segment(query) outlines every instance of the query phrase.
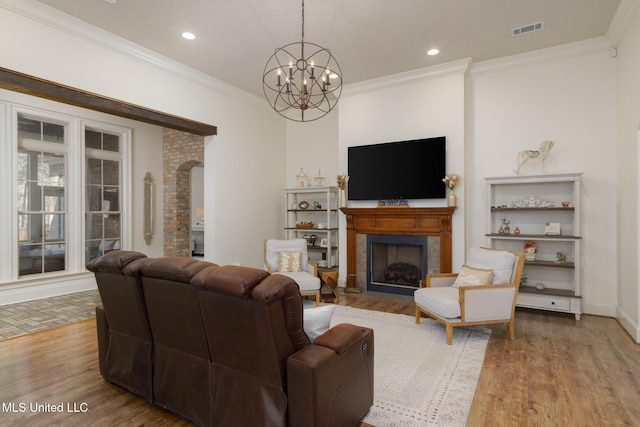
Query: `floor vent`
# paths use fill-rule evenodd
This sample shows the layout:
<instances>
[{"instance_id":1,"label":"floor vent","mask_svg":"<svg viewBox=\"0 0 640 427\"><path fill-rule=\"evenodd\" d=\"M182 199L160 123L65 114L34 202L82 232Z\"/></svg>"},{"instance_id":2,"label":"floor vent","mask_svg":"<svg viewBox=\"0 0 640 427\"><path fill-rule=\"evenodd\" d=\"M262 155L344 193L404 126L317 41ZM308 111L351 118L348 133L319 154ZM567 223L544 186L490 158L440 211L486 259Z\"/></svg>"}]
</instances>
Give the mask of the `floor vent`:
<instances>
[{"instance_id":1,"label":"floor vent","mask_svg":"<svg viewBox=\"0 0 640 427\"><path fill-rule=\"evenodd\" d=\"M542 30L544 27L544 22L540 22L532 24L531 24L516 28L512 29L512 36L516 36L536 31Z\"/></svg>"}]
</instances>

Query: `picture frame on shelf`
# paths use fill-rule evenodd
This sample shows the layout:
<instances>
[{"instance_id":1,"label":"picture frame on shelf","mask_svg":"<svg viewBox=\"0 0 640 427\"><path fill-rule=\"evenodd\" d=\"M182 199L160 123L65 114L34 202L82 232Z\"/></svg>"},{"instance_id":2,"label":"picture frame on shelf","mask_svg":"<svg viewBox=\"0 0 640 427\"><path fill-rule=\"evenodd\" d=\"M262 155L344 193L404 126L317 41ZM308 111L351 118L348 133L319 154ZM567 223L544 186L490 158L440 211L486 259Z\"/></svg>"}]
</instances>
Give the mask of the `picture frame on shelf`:
<instances>
[{"instance_id":1,"label":"picture frame on shelf","mask_svg":"<svg viewBox=\"0 0 640 427\"><path fill-rule=\"evenodd\" d=\"M320 242L320 246L323 247L328 247L329 243L328 239L326 238L322 238Z\"/></svg>"},{"instance_id":2,"label":"picture frame on shelf","mask_svg":"<svg viewBox=\"0 0 640 427\"><path fill-rule=\"evenodd\" d=\"M560 223L556 223L548 222L546 223L545 224L545 235L549 235L558 236L561 234L560 225Z\"/></svg>"}]
</instances>

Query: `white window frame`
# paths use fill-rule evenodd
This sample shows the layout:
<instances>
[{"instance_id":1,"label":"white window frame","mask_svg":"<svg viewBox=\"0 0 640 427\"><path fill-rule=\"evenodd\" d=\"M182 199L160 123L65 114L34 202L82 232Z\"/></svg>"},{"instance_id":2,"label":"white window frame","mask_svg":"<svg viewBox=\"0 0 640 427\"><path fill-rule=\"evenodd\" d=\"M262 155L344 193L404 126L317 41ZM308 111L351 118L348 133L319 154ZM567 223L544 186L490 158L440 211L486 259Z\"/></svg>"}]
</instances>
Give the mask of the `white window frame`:
<instances>
[{"instance_id":1,"label":"white window frame","mask_svg":"<svg viewBox=\"0 0 640 427\"><path fill-rule=\"evenodd\" d=\"M27 106L15 103L10 100L0 100L0 192L4 203L0 210L0 253L0 287L4 290L54 281L80 274L87 274L84 261L85 229L85 160L84 131L86 127L121 136L120 143L122 169L121 196L121 249L130 249L132 244L132 189L131 185L132 163L132 130L123 126L88 119L72 114L64 114L53 112L49 109ZM65 207L66 211L65 239L66 249L66 270L19 276L17 184L18 130L18 114L65 125L66 143L58 145L66 147ZM29 146L42 148L42 143L30 140ZM47 145L44 151L55 152L55 144ZM73 224L83 224L79 228ZM44 101L46 106L50 101Z\"/></svg>"}]
</instances>

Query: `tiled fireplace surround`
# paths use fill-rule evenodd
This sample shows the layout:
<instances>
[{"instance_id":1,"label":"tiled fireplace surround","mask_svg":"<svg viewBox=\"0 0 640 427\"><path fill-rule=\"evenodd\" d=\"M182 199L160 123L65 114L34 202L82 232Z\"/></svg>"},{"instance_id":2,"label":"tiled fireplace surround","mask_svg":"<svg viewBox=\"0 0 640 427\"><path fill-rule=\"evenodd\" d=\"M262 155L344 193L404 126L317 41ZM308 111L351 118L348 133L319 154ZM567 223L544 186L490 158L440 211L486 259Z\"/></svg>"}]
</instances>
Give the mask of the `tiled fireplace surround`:
<instances>
[{"instance_id":1,"label":"tiled fireplace surround","mask_svg":"<svg viewBox=\"0 0 640 427\"><path fill-rule=\"evenodd\" d=\"M455 208L444 207L430 208L411 208L407 207L399 208L395 207L391 208L377 207L379 208L343 208L342 210L346 217L347 241L347 287L367 290L367 234L427 236L428 258L428 273L451 272L451 248L452 244L451 231L451 218Z\"/></svg>"}]
</instances>

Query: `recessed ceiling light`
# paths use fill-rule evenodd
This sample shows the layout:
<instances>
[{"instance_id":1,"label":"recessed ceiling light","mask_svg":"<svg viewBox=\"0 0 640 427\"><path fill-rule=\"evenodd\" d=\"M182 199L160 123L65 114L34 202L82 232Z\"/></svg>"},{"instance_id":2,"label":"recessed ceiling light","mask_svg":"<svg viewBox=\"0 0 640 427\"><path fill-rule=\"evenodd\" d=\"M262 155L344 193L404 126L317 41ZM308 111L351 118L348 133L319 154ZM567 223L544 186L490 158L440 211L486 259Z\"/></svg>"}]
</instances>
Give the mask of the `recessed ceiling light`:
<instances>
[{"instance_id":1,"label":"recessed ceiling light","mask_svg":"<svg viewBox=\"0 0 640 427\"><path fill-rule=\"evenodd\" d=\"M117 2L117 0L105 0L105 2L112 4L118 3Z\"/></svg>"},{"instance_id":2,"label":"recessed ceiling light","mask_svg":"<svg viewBox=\"0 0 640 427\"><path fill-rule=\"evenodd\" d=\"M182 37L188 40L194 40L196 38L195 34L194 34L190 32L183 32L182 35Z\"/></svg>"},{"instance_id":3,"label":"recessed ceiling light","mask_svg":"<svg viewBox=\"0 0 640 427\"><path fill-rule=\"evenodd\" d=\"M434 48L427 51L427 55L432 56L436 55L440 52L439 49Z\"/></svg>"}]
</instances>

